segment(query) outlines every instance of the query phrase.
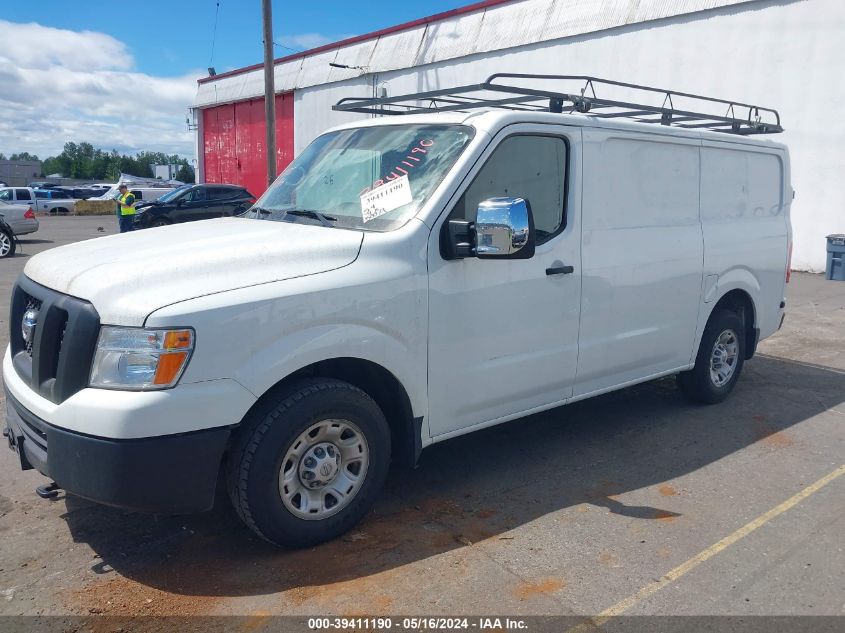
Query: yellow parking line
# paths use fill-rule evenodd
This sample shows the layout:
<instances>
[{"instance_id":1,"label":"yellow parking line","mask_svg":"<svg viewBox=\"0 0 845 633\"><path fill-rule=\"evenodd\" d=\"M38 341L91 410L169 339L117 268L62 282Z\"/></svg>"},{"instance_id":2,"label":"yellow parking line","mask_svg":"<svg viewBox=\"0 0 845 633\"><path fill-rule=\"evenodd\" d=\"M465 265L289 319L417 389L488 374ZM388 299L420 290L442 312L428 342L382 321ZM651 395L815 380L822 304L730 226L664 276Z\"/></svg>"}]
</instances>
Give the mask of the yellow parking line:
<instances>
[{"instance_id":1,"label":"yellow parking line","mask_svg":"<svg viewBox=\"0 0 845 633\"><path fill-rule=\"evenodd\" d=\"M696 567L746 536L779 515L787 511L820 489L845 473L845 463L835 470L768 511L670 571L659 579L651 582L635 593L586 621L570 629L568 633L585 631L599 626L611 618L620 615L645 598L653 594L681 577Z\"/></svg>"}]
</instances>

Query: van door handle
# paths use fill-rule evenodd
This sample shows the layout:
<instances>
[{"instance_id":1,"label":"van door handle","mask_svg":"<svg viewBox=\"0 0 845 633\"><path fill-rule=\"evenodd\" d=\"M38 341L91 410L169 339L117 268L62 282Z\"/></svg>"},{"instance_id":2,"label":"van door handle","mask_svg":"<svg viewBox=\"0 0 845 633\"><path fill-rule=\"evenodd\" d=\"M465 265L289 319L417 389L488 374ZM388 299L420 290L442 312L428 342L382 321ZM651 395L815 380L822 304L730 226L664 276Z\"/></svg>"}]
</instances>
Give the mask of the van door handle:
<instances>
[{"instance_id":1,"label":"van door handle","mask_svg":"<svg viewBox=\"0 0 845 633\"><path fill-rule=\"evenodd\" d=\"M570 274L574 272L574 267L570 265L565 265L563 266L551 267L546 269L546 275L566 274Z\"/></svg>"}]
</instances>

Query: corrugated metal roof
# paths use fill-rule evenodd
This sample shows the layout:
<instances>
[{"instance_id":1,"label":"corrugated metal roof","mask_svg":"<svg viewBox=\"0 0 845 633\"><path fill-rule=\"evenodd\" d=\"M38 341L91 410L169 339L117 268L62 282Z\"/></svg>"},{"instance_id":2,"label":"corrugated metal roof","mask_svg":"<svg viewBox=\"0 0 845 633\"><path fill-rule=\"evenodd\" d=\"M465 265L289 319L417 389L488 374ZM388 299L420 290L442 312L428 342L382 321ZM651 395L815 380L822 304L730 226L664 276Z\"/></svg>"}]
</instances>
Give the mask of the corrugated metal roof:
<instances>
[{"instance_id":1,"label":"corrugated metal roof","mask_svg":"<svg viewBox=\"0 0 845 633\"><path fill-rule=\"evenodd\" d=\"M466 56L603 31L618 27L760 0L512 0L508 2L490 0L457 10L395 27L278 60L275 67L275 87L280 92L359 77L361 70L329 67L330 62L365 67L367 73L380 73L445 61ZM195 106L200 107L257 97L263 94L262 65L200 80Z\"/></svg>"}]
</instances>

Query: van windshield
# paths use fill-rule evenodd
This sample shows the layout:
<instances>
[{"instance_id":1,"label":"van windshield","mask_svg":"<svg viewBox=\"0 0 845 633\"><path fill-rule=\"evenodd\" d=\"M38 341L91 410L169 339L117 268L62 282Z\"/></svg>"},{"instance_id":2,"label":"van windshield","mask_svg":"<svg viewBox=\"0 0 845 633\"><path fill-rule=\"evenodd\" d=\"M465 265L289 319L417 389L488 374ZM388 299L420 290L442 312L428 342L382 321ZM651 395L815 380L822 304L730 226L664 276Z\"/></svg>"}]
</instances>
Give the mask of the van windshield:
<instances>
[{"instance_id":1,"label":"van windshield","mask_svg":"<svg viewBox=\"0 0 845 633\"><path fill-rule=\"evenodd\" d=\"M427 200L475 134L472 127L459 125L391 125L350 129L327 133L317 138L287 168L243 217L279 221L298 222L377 231L391 231L405 224Z\"/></svg>"}]
</instances>

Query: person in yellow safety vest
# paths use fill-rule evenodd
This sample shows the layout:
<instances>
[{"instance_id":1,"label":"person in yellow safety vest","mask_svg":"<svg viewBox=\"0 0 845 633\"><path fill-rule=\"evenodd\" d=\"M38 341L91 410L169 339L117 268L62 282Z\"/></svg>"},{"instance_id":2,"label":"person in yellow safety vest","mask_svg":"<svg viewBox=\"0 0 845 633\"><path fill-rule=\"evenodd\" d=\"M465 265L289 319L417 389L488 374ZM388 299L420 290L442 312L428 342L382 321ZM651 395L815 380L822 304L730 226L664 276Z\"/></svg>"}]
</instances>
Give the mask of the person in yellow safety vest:
<instances>
[{"instance_id":1,"label":"person in yellow safety vest","mask_svg":"<svg viewBox=\"0 0 845 633\"><path fill-rule=\"evenodd\" d=\"M134 223L136 210L135 207L135 196L128 190L126 185L122 184L119 187L118 209L119 231L122 233L134 230Z\"/></svg>"}]
</instances>

